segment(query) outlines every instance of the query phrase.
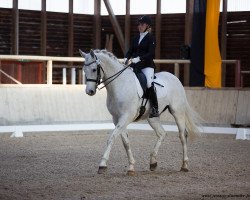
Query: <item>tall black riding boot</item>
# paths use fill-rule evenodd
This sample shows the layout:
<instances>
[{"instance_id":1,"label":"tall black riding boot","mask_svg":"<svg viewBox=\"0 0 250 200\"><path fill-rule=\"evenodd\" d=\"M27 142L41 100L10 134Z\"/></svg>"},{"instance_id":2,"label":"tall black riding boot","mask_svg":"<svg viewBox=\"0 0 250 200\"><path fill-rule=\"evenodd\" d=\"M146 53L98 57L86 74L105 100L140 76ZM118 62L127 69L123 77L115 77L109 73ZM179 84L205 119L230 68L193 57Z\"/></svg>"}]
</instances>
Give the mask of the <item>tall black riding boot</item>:
<instances>
[{"instance_id":1,"label":"tall black riding boot","mask_svg":"<svg viewBox=\"0 0 250 200\"><path fill-rule=\"evenodd\" d=\"M156 92L154 86L150 86L152 87L148 88L149 92L149 97L151 105L151 111L149 115L149 118L158 117L159 117L158 106L158 102Z\"/></svg>"}]
</instances>

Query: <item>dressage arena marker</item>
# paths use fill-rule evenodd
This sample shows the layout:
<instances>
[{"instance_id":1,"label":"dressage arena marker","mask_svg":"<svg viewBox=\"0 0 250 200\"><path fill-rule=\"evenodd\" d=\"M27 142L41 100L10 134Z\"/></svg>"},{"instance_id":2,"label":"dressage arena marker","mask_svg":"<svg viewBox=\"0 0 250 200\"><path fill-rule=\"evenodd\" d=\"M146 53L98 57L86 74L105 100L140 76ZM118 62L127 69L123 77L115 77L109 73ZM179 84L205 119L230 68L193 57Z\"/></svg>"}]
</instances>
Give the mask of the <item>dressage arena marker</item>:
<instances>
[{"instance_id":1,"label":"dressage arena marker","mask_svg":"<svg viewBox=\"0 0 250 200\"><path fill-rule=\"evenodd\" d=\"M112 123L90 123L88 124L71 124L49 125L30 125L8 126L0 126L0 133L12 133L11 137L23 137L23 133L26 132L30 133L30 132L34 133L43 132L57 132L74 131L97 130L110 130L115 128L114 124ZM219 127L214 127L204 126L201 130L201 132L211 134L231 134L236 135L236 139L250 140L250 129L248 128L241 128ZM137 123L133 123L129 125L128 124L128 129L133 130L152 130L152 128L147 124ZM172 132L178 132L177 127L176 125L163 125L165 131Z\"/></svg>"}]
</instances>

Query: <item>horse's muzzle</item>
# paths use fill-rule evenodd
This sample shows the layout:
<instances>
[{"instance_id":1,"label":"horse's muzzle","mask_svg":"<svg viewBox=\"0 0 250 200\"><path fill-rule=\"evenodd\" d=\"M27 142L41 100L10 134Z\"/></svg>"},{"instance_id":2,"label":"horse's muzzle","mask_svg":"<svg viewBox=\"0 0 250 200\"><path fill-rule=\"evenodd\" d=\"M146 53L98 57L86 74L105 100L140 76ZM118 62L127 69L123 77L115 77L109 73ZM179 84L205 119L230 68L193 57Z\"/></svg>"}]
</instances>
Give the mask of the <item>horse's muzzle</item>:
<instances>
[{"instance_id":1,"label":"horse's muzzle","mask_svg":"<svg viewBox=\"0 0 250 200\"><path fill-rule=\"evenodd\" d=\"M96 95L94 94L97 93L93 90L87 90L86 93L90 96Z\"/></svg>"}]
</instances>

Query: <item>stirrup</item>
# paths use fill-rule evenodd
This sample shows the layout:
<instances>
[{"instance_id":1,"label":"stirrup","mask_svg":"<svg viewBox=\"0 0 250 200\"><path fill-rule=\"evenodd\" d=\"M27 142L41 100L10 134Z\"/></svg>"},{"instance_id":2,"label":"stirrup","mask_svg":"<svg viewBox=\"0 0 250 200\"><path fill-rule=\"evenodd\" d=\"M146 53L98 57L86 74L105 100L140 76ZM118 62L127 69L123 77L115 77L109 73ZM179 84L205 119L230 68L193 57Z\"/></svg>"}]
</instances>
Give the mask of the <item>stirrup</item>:
<instances>
[{"instance_id":1,"label":"stirrup","mask_svg":"<svg viewBox=\"0 0 250 200\"><path fill-rule=\"evenodd\" d=\"M159 117L159 114L158 109L154 108L153 106L149 115L149 118L158 117Z\"/></svg>"}]
</instances>

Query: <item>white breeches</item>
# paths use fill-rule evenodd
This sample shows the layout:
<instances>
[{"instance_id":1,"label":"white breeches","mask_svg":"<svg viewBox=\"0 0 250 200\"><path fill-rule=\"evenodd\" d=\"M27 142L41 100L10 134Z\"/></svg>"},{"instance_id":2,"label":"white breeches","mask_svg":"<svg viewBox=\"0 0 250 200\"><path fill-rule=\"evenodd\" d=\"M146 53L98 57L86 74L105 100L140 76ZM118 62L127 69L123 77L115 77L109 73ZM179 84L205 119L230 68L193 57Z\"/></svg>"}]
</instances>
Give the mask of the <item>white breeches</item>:
<instances>
[{"instance_id":1,"label":"white breeches","mask_svg":"<svg viewBox=\"0 0 250 200\"><path fill-rule=\"evenodd\" d=\"M147 88L150 88L152 85L152 83L154 79L154 69L150 67L149 67L142 69L142 71L145 75L147 80Z\"/></svg>"}]
</instances>

